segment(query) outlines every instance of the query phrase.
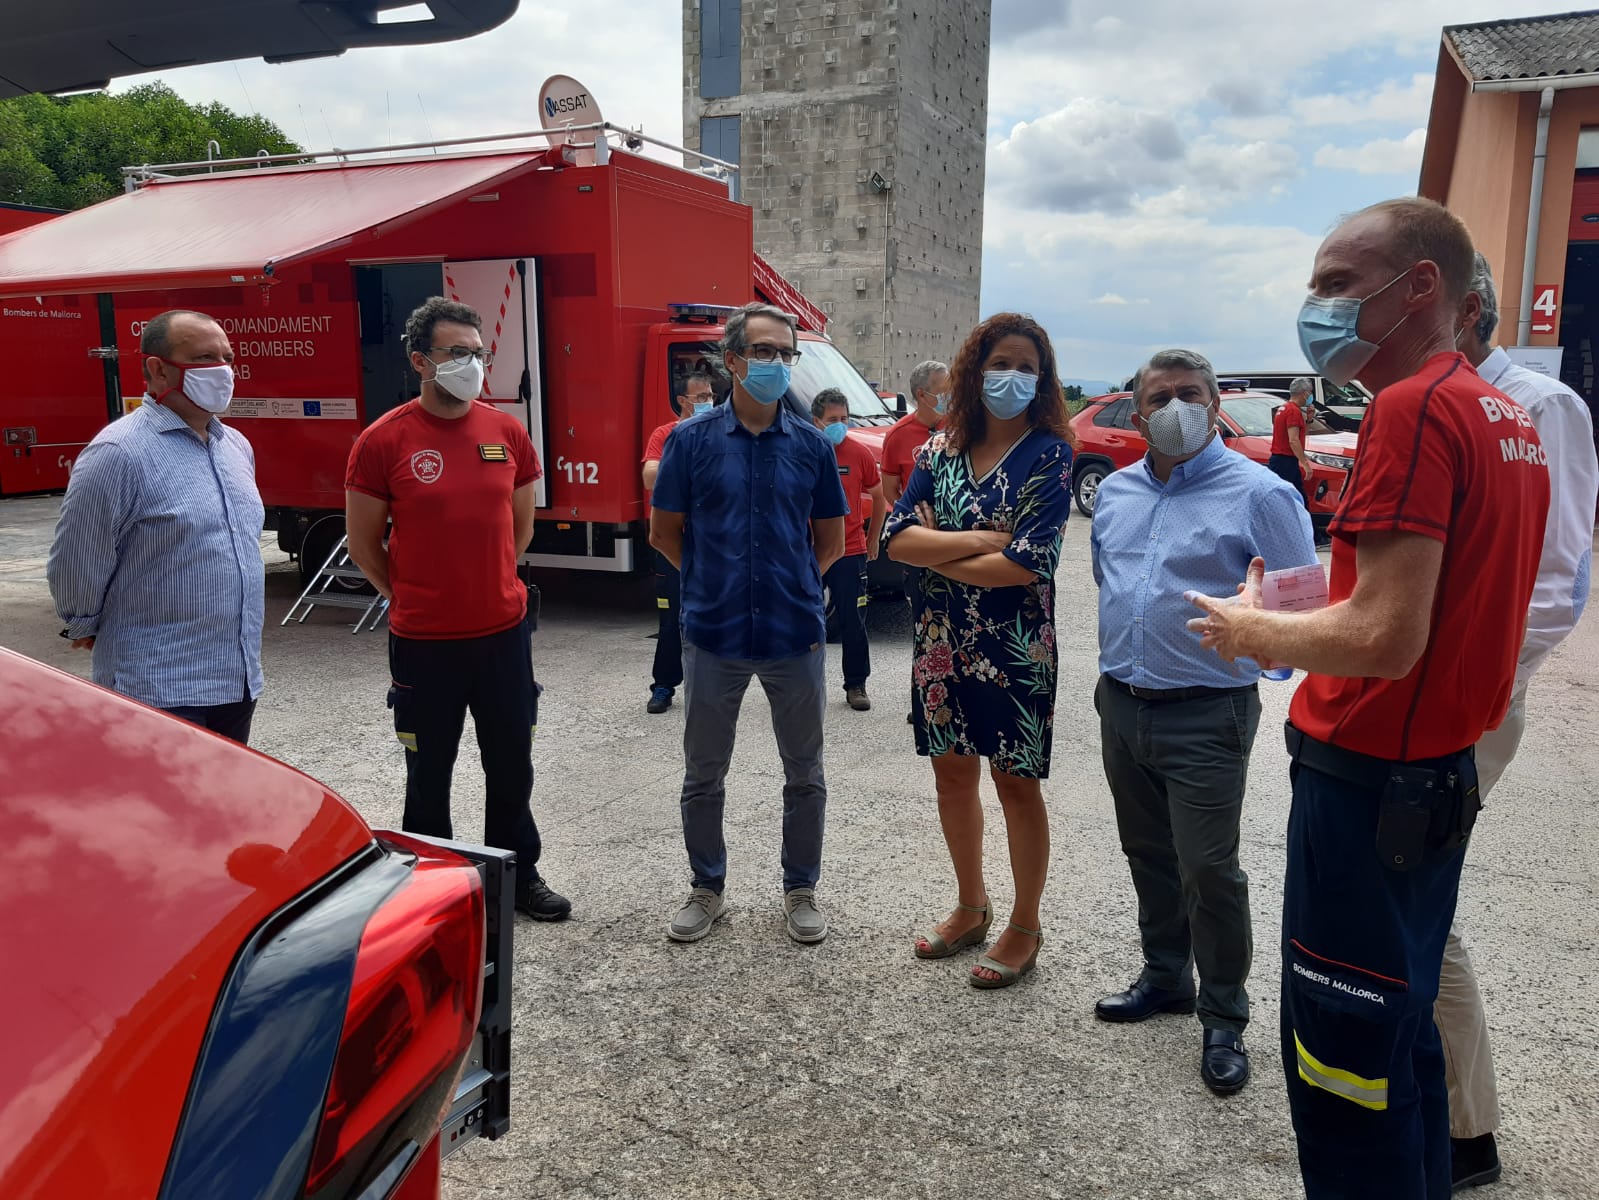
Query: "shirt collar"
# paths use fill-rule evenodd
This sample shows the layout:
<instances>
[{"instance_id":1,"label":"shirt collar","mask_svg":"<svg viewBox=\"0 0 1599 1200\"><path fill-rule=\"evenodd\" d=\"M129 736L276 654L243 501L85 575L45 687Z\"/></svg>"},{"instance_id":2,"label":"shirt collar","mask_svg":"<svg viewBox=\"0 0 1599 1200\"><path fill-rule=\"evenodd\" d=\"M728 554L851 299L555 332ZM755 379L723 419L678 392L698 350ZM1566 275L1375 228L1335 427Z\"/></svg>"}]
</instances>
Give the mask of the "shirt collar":
<instances>
[{"instance_id":1,"label":"shirt collar","mask_svg":"<svg viewBox=\"0 0 1599 1200\"><path fill-rule=\"evenodd\" d=\"M1221 455L1228 452L1218 427L1208 443L1195 457L1175 465L1167 482L1163 484L1154 472L1151 455L1146 455L1142 462L1146 477L1158 488L1180 484L1206 473L1219 464Z\"/></svg>"},{"instance_id":2,"label":"shirt collar","mask_svg":"<svg viewBox=\"0 0 1599 1200\"><path fill-rule=\"evenodd\" d=\"M723 431L728 434L742 433L746 436L760 436L770 433L788 435L791 431L787 424L797 419L789 410L786 399L777 400L778 412L771 426L760 435L751 435L741 422L734 407L732 395L719 407L726 408L722 420Z\"/></svg>"},{"instance_id":3,"label":"shirt collar","mask_svg":"<svg viewBox=\"0 0 1599 1200\"><path fill-rule=\"evenodd\" d=\"M1509 367L1513 365L1507 353L1502 347L1496 346L1477 368L1477 373L1487 384L1495 385Z\"/></svg>"},{"instance_id":4,"label":"shirt collar","mask_svg":"<svg viewBox=\"0 0 1599 1200\"><path fill-rule=\"evenodd\" d=\"M156 401L147 393L140 407L150 411L149 421L158 432L170 432L180 430L192 432L191 428L184 419L169 407ZM212 439L221 438L222 426L216 415L208 417L206 428L208 437Z\"/></svg>"}]
</instances>

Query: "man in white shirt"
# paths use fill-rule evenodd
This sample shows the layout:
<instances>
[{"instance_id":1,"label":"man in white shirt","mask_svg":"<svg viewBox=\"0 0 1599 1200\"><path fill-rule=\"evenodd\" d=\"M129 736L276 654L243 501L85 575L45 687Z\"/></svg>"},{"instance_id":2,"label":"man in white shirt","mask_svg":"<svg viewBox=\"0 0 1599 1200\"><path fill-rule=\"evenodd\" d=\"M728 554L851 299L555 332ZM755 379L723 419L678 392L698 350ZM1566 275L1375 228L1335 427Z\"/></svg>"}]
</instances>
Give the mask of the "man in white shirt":
<instances>
[{"instance_id":1,"label":"man in white shirt","mask_svg":"<svg viewBox=\"0 0 1599 1200\"><path fill-rule=\"evenodd\" d=\"M1485 381L1518 402L1529 414L1548 458L1551 495L1544 542L1511 702L1501 726L1483 735L1475 750L1483 801L1514 757L1525 727L1525 699L1528 682L1552 649L1570 633L1582 615L1588 596L1599 473L1590 414L1582 398L1559 380L1513 364L1503 348L1492 347L1499 316L1496 291L1489 265L1478 253L1472 288L1463 306L1459 348ZM1494 1136L1499 1120L1496 1084L1482 1002L1468 951L1461 940L1457 923L1448 935L1434 1015L1445 1047L1455 1188L1476 1186L1496 1180L1501 1173Z\"/></svg>"}]
</instances>

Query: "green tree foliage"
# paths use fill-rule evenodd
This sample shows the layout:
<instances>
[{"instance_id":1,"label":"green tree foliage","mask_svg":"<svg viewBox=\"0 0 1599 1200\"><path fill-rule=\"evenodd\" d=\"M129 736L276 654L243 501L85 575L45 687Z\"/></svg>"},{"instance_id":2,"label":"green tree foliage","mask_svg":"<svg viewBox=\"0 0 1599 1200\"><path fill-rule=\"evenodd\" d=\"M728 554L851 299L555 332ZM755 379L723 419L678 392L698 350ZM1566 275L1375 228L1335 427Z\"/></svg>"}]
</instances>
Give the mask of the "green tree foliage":
<instances>
[{"instance_id":1,"label":"green tree foliage","mask_svg":"<svg viewBox=\"0 0 1599 1200\"><path fill-rule=\"evenodd\" d=\"M1069 413L1074 415L1082 409L1085 399L1082 388L1078 385L1067 385L1063 387L1065 404Z\"/></svg>"},{"instance_id":2,"label":"green tree foliage","mask_svg":"<svg viewBox=\"0 0 1599 1200\"><path fill-rule=\"evenodd\" d=\"M122 192L121 166L205 159L209 140L220 142L223 158L252 156L264 149L273 154L300 150L268 119L238 114L217 102L202 106L188 103L162 83L142 85L119 94L94 93L62 98L33 94L0 101L0 202L75 209L103 200Z\"/></svg>"}]
</instances>

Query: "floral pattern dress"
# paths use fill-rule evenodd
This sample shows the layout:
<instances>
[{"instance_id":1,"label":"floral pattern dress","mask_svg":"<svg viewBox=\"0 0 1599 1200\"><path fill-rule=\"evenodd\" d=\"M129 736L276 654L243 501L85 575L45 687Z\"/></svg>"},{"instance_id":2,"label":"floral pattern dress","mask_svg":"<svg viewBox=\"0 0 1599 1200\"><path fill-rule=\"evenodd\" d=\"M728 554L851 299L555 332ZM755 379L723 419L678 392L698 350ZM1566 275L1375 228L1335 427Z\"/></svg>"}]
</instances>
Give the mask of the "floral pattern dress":
<instances>
[{"instance_id":1,"label":"floral pattern dress","mask_svg":"<svg viewBox=\"0 0 1599 1200\"><path fill-rule=\"evenodd\" d=\"M1057 435L1034 428L1017 441L983 478L975 477L968 456L948 451L944 433L936 434L917 454L917 466L886 525L889 538L918 521L914 507L923 500L932 503L940 529L999 530L1013 535L1004 555L1036 573L1026 585L989 588L965 584L928 569L921 574L921 609L914 616L913 705L917 754L936 757L948 753L986 756L997 770L1020 777L1047 779L1051 753L1057 662L1053 580L1071 500L1071 448Z\"/></svg>"}]
</instances>

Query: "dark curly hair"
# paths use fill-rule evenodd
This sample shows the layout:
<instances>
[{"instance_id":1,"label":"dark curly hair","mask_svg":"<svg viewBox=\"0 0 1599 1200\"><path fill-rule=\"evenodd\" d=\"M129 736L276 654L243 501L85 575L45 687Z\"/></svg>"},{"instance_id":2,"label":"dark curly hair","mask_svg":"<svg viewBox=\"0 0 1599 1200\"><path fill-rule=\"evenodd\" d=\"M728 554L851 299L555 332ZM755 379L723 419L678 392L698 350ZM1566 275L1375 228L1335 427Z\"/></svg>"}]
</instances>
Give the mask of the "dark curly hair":
<instances>
[{"instance_id":1,"label":"dark curly hair","mask_svg":"<svg viewBox=\"0 0 1599 1200\"><path fill-rule=\"evenodd\" d=\"M476 310L465 304L435 295L425 301L409 315L405 323L403 335L405 347L408 352L420 352L425 354L430 350L435 325L442 322L468 325L482 332L482 320Z\"/></svg>"},{"instance_id":2,"label":"dark curly hair","mask_svg":"<svg viewBox=\"0 0 1599 1200\"><path fill-rule=\"evenodd\" d=\"M983 365L998 342L1007 336L1018 335L1031 339L1038 351L1040 372L1036 393L1027 410L1030 426L1054 433L1076 449L1076 440L1071 428L1052 346L1046 331L1028 315L1008 312L991 315L970 332L951 365L951 394L945 419L948 449L957 453L968 451L985 434L988 415L983 398Z\"/></svg>"}]
</instances>

